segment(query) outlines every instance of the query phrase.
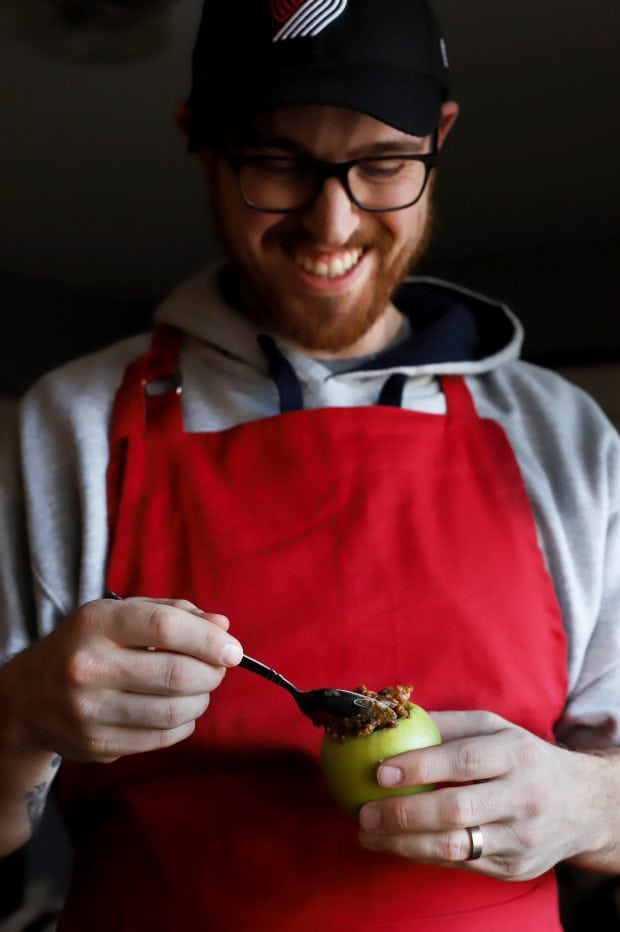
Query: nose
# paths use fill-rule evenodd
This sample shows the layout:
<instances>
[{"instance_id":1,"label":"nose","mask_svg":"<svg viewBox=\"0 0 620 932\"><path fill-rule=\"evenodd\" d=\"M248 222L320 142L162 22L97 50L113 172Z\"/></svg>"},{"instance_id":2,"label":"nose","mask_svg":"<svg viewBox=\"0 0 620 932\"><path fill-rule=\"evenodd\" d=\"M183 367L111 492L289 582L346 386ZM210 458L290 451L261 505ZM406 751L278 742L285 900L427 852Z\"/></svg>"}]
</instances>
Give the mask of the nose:
<instances>
[{"instance_id":1,"label":"nose","mask_svg":"<svg viewBox=\"0 0 620 932\"><path fill-rule=\"evenodd\" d=\"M360 225L360 212L350 199L342 183L336 178L328 178L324 183L323 187L315 200L301 215L302 225L317 243L327 247L335 247L344 245Z\"/></svg>"}]
</instances>

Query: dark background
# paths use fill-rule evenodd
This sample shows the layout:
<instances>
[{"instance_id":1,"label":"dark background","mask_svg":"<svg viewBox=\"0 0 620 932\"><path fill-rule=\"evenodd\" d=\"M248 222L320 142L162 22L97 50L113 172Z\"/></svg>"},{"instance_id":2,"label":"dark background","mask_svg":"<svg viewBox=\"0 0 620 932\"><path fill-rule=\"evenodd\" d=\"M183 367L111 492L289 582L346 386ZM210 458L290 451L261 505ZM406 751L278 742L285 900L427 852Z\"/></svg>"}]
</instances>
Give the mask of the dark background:
<instances>
[{"instance_id":1,"label":"dark background","mask_svg":"<svg viewBox=\"0 0 620 932\"><path fill-rule=\"evenodd\" d=\"M201 0L162 0L161 18L143 31L144 44L159 51L136 61L106 62L79 59L114 55L109 38L86 52L75 37L64 43L14 10L45 6L45 0L0 0L0 303L3 333L0 361L0 392L19 393L39 372L63 360L145 326L159 298L214 254L199 172L174 125L173 112L188 90L188 62ZM620 5L617 0L527 0L517 3L482 0L437 0L463 115L445 149L439 188L439 230L423 271L452 279L510 303L527 327L526 356L553 363L615 359L620 356L618 263L620 231L618 90L620 86ZM119 30L116 41L122 53L126 40Z\"/></svg>"}]
</instances>

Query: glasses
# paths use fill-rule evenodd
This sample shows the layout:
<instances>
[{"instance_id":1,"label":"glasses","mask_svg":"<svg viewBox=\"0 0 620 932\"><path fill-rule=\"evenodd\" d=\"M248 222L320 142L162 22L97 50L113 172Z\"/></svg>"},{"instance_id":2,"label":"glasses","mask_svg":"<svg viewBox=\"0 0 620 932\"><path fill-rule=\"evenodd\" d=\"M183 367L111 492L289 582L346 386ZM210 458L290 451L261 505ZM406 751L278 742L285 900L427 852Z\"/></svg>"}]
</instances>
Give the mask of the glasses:
<instances>
[{"instance_id":1,"label":"glasses","mask_svg":"<svg viewBox=\"0 0 620 932\"><path fill-rule=\"evenodd\" d=\"M304 157L237 155L225 149L221 149L224 160L237 175L240 190L246 204L256 210L275 213L287 213L300 212L310 207L322 190L327 178L338 178L352 202L360 209L372 212L384 212L400 210L414 205L421 197L426 187L430 173L438 161L436 136L432 152L420 155L394 155L366 157L338 163Z\"/></svg>"}]
</instances>

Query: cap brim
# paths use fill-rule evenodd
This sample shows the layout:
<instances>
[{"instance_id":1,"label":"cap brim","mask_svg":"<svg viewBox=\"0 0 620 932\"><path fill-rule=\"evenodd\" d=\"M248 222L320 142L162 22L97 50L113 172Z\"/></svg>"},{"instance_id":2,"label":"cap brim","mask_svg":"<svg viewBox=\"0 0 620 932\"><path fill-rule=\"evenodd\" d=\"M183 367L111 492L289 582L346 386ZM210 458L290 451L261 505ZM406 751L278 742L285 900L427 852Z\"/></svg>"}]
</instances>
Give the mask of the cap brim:
<instances>
[{"instance_id":1,"label":"cap brim","mask_svg":"<svg viewBox=\"0 0 620 932\"><path fill-rule=\"evenodd\" d=\"M219 112L227 115L227 123L233 113L245 114L289 106L333 106L346 108L368 115L409 135L423 137L434 132L438 125L444 93L440 83L427 75L420 75L387 65L348 63L344 65L321 63L308 64L301 68L282 68L263 76L263 80L244 87L230 88L224 99L219 99ZM215 114L212 110L202 115L199 110L193 113L194 131L190 137L190 150L194 151L204 144L207 137L218 131L213 124Z\"/></svg>"},{"instance_id":2,"label":"cap brim","mask_svg":"<svg viewBox=\"0 0 620 932\"><path fill-rule=\"evenodd\" d=\"M361 112L410 135L423 137L437 129L443 97L441 86L431 77L409 73L404 77L402 70L389 66L355 66L348 62L345 68L315 63L304 68L280 71L274 80L254 96L255 110L264 110L282 106L325 105L341 107Z\"/></svg>"}]
</instances>

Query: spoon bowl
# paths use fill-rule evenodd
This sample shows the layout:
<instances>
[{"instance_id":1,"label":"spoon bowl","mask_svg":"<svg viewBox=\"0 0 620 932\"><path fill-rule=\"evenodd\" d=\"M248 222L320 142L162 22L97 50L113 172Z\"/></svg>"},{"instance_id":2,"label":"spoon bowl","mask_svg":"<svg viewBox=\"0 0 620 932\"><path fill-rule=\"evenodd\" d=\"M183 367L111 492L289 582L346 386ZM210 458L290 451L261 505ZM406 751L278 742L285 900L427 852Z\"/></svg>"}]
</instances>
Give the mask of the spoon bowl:
<instances>
[{"instance_id":1,"label":"spoon bowl","mask_svg":"<svg viewBox=\"0 0 620 932\"><path fill-rule=\"evenodd\" d=\"M390 706L376 698L365 696L355 692L336 688L324 688L306 691L300 690L275 670L260 662L244 654L239 666L264 678L287 690L294 698L301 712L311 720L314 725L326 727L335 722L341 723L345 721L349 727L355 730L378 720L385 724L396 721L397 715ZM105 589L104 597L116 600L125 600L110 589Z\"/></svg>"},{"instance_id":2,"label":"spoon bowl","mask_svg":"<svg viewBox=\"0 0 620 932\"><path fill-rule=\"evenodd\" d=\"M384 723L396 720L396 713L385 703L378 699L347 690L336 688L322 688L304 691L299 689L275 670L244 654L239 666L264 678L287 690L293 697L302 713L312 721L314 725L324 727L333 722L347 720L355 727L380 719Z\"/></svg>"}]
</instances>

